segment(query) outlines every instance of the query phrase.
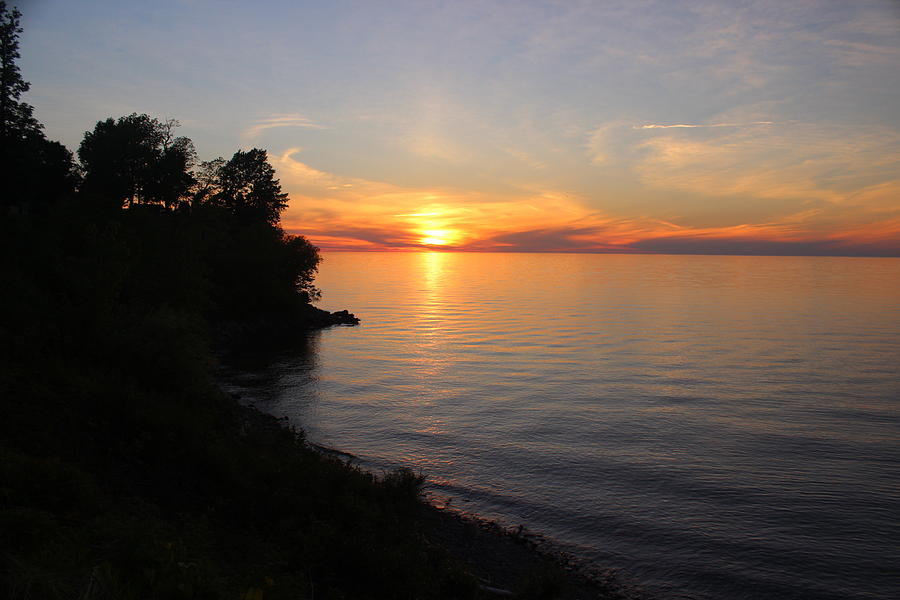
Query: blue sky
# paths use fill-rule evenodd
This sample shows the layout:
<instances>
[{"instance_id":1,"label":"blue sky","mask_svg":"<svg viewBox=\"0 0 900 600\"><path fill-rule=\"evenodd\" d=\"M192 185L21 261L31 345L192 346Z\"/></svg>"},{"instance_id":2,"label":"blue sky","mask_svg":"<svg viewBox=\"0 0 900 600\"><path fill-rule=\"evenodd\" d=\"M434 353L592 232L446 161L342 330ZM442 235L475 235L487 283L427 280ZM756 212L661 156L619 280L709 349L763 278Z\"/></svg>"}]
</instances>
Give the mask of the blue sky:
<instances>
[{"instance_id":1,"label":"blue sky","mask_svg":"<svg viewBox=\"0 0 900 600\"><path fill-rule=\"evenodd\" d=\"M122 2L24 1L21 72L33 86L27 97L50 136L75 150L83 134L101 119L135 112L178 119L203 158L231 155L237 148L266 147L292 200L284 224L325 247L367 249L442 248L589 251L737 251L900 255L900 3L894 1L698 2L663 1L581 2L216 2L192 1Z\"/></svg>"}]
</instances>

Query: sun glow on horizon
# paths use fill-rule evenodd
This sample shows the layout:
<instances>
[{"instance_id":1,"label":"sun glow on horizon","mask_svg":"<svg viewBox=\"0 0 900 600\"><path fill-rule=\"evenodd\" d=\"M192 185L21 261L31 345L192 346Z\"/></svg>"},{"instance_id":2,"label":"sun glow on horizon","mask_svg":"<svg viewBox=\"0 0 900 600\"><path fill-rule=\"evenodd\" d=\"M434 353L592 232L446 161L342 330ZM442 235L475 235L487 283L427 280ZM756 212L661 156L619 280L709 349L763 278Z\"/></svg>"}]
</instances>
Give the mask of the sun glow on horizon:
<instances>
[{"instance_id":1,"label":"sun glow on horizon","mask_svg":"<svg viewBox=\"0 0 900 600\"><path fill-rule=\"evenodd\" d=\"M428 246L445 246L451 244L457 236L456 233L450 230L442 229L430 229L421 231L423 237L420 238L419 243Z\"/></svg>"},{"instance_id":2,"label":"sun glow on horizon","mask_svg":"<svg viewBox=\"0 0 900 600\"><path fill-rule=\"evenodd\" d=\"M202 2L159 3L161 19L145 19L135 3L96 0L96 11L79 10L79 3L45 0L27 16L20 69L33 88L27 99L46 126L46 135L75 150L95 119L147 111L162 121L177 116L201 159L232 155L236 146L264 148L289 203L280 217L281 228L330 251L451 252L598 252L900 256L900 113L900 41L896 0L858 2L740 3L740 9L722 11L715 0L627 2L523 2L517 9L491 2L413 3L416 11L382 3L317 3L316 18L307 18L308 2L281 3L278 10L259 11L246 3L227 3L211 24ZM273 88L268 68L274 58L286 65L304 64ZM129 26L129 43L122 45L118 28L96 27L98 15ZM248 44L235 45L219 30L247 27ZM197 36L182 36L166 22L197 23ZM138 81L129 79L136 63L147 71ZM90 77L68 77L90 67ZM57 91L79 102L59 102ZM234 93L234 80L244 81L241 93Z\"/></svg>"}]
</instances>

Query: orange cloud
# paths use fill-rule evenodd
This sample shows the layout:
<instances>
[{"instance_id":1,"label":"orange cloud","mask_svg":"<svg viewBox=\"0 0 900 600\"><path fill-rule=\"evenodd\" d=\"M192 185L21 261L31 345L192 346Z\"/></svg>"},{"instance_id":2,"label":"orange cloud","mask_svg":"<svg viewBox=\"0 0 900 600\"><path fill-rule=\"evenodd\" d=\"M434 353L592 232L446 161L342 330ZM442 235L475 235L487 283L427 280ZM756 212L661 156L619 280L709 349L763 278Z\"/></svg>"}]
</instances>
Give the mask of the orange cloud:
<instances>
[{"instance_id":1,"label":"orange cloud","mask_svg":"<svg viewBox=\"0 0 900 600\"><path fill-rule=\"evenodd\" d=\"M749 144L751 154L762 151L758 139L729 136L712 141L681 140L664 137L645 142L651 154L635 169L650 184L701 190L717 188L719 198L731 194L784 195L823 202L759 223L740 223L723 227L698 227L643 215L618 218L590 207L588 198L559 190L521 188L501 196L468 189L402 187L389 183L335 175L314 168L298 160L296 147L272 158L285 190L290 193L290 205L282 219L286 230L304 234L320 247L330 250L411 250L434 249L468 251L642 252L798 254L872 253L900 255L900 181L890 181L843 193L819 185L802 161L787 162L785 174L763 164L757 171L741 171L735 145ZM853 151L848 146L843 153L832 150L839 157Z\"/></svg>"}]
</instances>

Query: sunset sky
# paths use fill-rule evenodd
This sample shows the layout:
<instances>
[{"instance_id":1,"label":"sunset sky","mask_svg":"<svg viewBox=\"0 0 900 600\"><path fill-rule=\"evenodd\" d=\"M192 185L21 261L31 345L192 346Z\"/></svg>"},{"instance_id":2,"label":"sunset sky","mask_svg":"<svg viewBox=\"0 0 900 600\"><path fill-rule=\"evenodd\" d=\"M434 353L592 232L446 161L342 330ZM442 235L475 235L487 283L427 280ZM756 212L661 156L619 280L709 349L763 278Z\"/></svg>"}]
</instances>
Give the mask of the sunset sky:
<instances>
[{"instance_id":1,"label":"sunset sky","mask_svg":"<svg viewBox=\"0 0 900 600\"><path fill-rule=\"evenodd\" d=\"M201 158L230 157L238 148L265 147L291 200L282 225L326 249L424 249L880 255L900 256L900 3L895 0L699 1L299 1L245 2L189 0L117 1L28 0L8 3L23 11L20 70L33 89L25 96L50 136L75 151L84 133L99 120L138 112L182 121L180 133L193 139Z\"/></svg>"}]
</instances>

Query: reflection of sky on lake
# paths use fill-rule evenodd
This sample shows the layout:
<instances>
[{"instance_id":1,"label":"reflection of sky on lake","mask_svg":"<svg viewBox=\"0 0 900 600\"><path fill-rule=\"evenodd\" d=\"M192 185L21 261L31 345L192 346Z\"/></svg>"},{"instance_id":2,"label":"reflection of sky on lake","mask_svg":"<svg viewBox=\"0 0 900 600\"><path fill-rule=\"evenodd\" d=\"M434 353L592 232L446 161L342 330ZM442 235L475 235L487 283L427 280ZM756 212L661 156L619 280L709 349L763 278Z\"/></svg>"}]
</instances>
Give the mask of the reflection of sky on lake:
<instances>
[{"instance_id":1,"label":"reflection of sky on lake","mask_svg":"<svg viewBox=\"0 0 900 600\"><path fill-rule=\"evenodd\" d=\"M640 580L658 589L677 588L700 598L840 598L885 597L884 557L896 554L899 470L900 381L895 358L900 352L900 260L865 259L607 255L411 254L327 254L319 282L325 293L324 306L358 313L362 326L322 331L314 361L282 362L268 409L290 415L307 429L313 441L357 454L364 465L377 469L406 464L425 471L438 498L454 497L453 505L535 529L568 544L583 557L632 570Z\"/></svg>"}]
</instances>

